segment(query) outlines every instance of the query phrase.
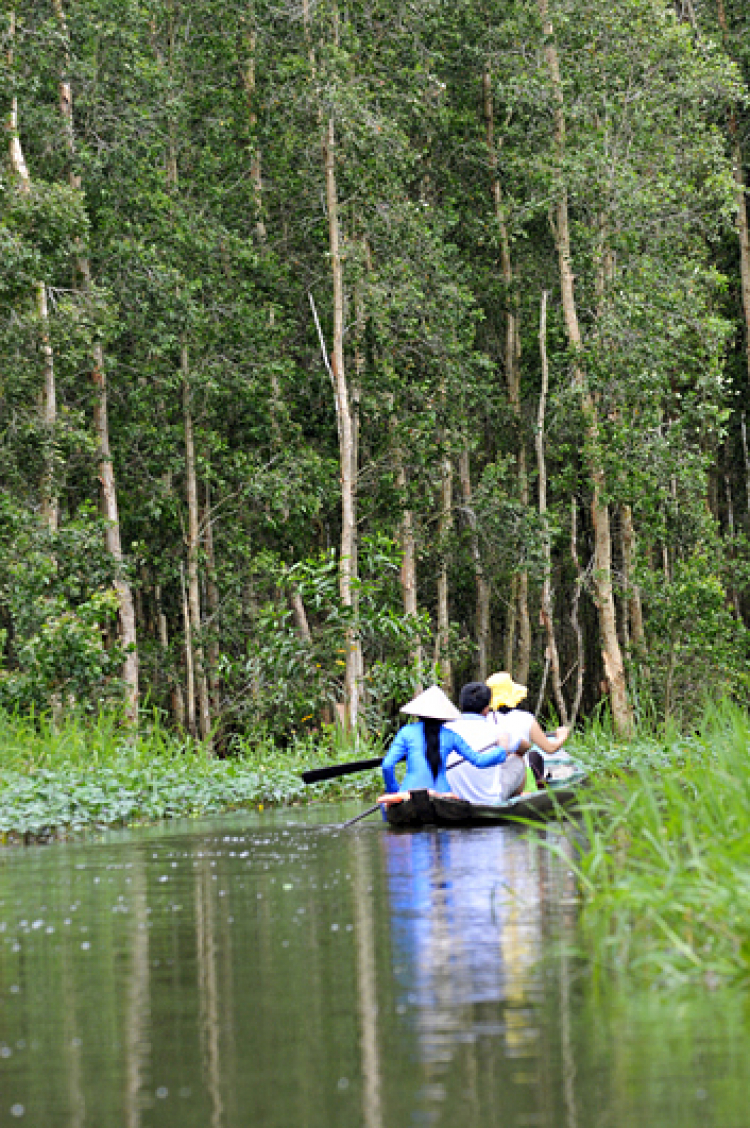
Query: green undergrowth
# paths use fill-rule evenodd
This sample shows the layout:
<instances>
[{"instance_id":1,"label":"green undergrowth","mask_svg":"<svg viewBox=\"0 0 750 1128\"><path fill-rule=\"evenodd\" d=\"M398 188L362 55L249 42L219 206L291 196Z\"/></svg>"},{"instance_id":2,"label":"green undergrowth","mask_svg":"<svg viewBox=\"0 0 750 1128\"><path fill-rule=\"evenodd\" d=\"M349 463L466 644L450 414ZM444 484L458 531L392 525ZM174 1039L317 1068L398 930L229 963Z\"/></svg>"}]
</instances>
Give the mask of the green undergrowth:
<instances>
[{"instance_id":1,"label":"green undergrowth","mask_svg":"<svg viewBox=\"0 0 750 1128\"><path fill-rule=\"evenodd\" d=\"M594 770L582 808L580 833L574 834L574 867L578 875L581 900L580 937L586 958L605 976L634 975L661 987L699 981L711 988L727 982L750 983L750 717L732 706L709 709L698 731L684 737L668 730L659 737L637 737L626 744L616 742L604 729L592 729L576 742L576 755Z\"/></svg>"},{"instance_id":2,"label":"green undergrowth","mask_svg":"<svg viewBox=\"0 0 750 1128\"><path fill-rule=\"evenodd\" d=\"M180 740L160 726L157 719L141 725L137 737L112 714L102 714L95 720L72 716L54 726L48 718L24 719L0 713L0 842L35 841L77 833L89 828L120 826L168 818L213 814L240 808L251 808L373 795L382 783L378 772L367 772L307 787L299 776L304 769L347 759L378 755L379 748L365 744L356 752L334 730L308 736L283 750L269 742L238 744L235 755L225 759L214 758L198 743Z\"/></svg>"}]
</instances>

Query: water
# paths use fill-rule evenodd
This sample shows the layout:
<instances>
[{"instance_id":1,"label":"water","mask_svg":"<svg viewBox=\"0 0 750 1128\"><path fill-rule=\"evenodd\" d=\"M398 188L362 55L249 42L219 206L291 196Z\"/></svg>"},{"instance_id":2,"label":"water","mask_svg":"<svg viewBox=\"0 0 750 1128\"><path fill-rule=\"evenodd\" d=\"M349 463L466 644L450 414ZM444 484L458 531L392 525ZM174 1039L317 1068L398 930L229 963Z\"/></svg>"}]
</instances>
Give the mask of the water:
<instances>
[{"instance_id":1,"label":"water","mask_svg":"<svg viewBox=\"0 0 750 1128\"><path fill-rule=\"evenodd\" d=\"M575 930L574 882L565 861L513 827L394 834L374 819L342 833L334 825L357 808L329 808L235 816L110 835L105 840L0 853L0 1125L191 1128L315 1128L410 1125L575 1128L657 1125L661 1128L743 1128L747 1124L745 1068L750 1042L745 1000L703 992L685 1000L639 989L617 993L593 986L554 940Z\"/></svg>"}]
</instances>

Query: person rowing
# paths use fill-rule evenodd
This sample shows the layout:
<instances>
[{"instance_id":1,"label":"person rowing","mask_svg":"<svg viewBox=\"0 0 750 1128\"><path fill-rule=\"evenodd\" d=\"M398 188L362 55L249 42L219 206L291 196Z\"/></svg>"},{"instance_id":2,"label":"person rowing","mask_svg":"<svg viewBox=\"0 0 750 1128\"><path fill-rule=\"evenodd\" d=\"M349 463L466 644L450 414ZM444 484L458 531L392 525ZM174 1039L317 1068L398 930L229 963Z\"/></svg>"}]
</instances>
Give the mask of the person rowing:
<instances>
[{"instance_id":1,"label":"person rowing","mask_svg":"<svg viewBox=\"0 0 750 1128\"><path fill-rule=\"evenodd\" d=\"M518 709L517 705L527 696L527 687L515 682L506 671L491 675L486 684L470 683L462 689L460 699L461 717L449 727L475 747L488 741L487 732L500 729L505 735L508 754L506 764L494 771L478 770L470 763L461 763L456 756L449 760L451 788L457 796L478 805L491 805L504 802L526 790L534 790L544 776L544 761L539 749L548 754L556 752L569 736L569 729L561 725L552 736L546 735L533 714ZM531 775L527 775L525 755L528 751Z\"/></svg>"},{"instance_id":2,"label":"person rowing","mask_svg":"<svg viewBox=\"0 0 750 1128\"><path fill-rule=\"evenodd\" d=\"M401 708L400 712L419 719L401 728L394 739L382 763L382 769L386 791L378 799L378 803L386 804L407 799L411 790L428 790L434 794L451 794L451 786L446 776L447 758L453 752L466 759L477 768L485 768L505 761L507 737L503 729L497 726L493 730L487 729L487 738L482 749L476 750L458 734L446 727L446 722L457 720L461 714L438 686L432 686ZM400 786L395 775L395 766L405 758L407 763L406 774Z\"/></svg>"}]
</instances>

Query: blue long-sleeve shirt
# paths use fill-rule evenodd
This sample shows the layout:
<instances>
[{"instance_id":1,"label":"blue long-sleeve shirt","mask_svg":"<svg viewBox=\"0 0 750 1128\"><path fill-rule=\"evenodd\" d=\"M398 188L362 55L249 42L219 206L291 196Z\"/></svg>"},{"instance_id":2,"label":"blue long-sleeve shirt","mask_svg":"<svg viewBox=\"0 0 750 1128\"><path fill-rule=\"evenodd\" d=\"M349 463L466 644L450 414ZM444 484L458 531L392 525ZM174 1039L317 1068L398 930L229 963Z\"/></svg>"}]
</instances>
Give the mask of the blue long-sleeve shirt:
<instances>
[{"instance_id":1,"label":"blue long-sleeve shirt","mask_svg":"<svg viewBox=\"0 0 750 1128\"><path fill-rule=\"evenodd\" d=\"M443 726L440 731L440 765L437 777L433 777L432 771L426 757L423 723L420 721L404 726L395 737L382 763L382 769L386 791L390 793L421 789L429 789L444 793L451 790L446 774L446 761L451 751L455 751L477 767L489 767L504 762L507 756L506 750L498 747L485 752L475 752L462 737ZM400 787L395 776L395 767L402 759L407 759L407 773Z\"/></svg>"}]
</instances>

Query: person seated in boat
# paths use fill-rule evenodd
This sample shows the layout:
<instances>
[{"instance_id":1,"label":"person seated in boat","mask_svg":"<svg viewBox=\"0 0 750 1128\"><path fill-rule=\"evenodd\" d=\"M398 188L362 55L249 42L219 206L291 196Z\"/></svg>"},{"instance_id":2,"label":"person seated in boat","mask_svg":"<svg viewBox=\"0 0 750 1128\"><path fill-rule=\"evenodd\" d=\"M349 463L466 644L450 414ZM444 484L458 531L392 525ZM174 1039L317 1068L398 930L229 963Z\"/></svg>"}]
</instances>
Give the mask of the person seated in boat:
<instances>
[{"instance_id":1,"label":"person seated in boat","mask_svg":"<svg viewBox=\"0 0 750 1128\"><path fill-rule=\"evenodd\" d=\"M510 735L510 745L528 754L527 758L536 782L541 783L544 777L544 761L541 752L552 754L559 750L568 738L570 730L567 726L559 726L554 734L546 734L532 713L517 708L528 692L527 687L515 682L508 672L498 672L486 680L492 694L490 709L499 723Z\"/></svg>"},{"instance_id":2,"label":"person seated in boat","mask_svg":"<svg viewBox=\"0 0 750 1128\"><path fill-rule=\"evenodd\" d=\"M396 735L382 763L386 792L378 798L378 803L401 802L413 790L427 790L432 793L451 794L451 787L446 775L447 758L454 751L473 764L477 769L490 767L505 761L507 754L504 746L507 740L504 730L497 725L492 731L488 726L485 744L476 750L460 736L446 727L446 722L458 719L460 714L443 691L438 686L432 686L403 707L400 712L419 718L416 722L404 726ZM400 786L395 775L395 766L405 758L407 763L406 774Z\"/></svg>"},{"instance_id":3,"label":"person seated in boat","mask_svg":"<svg viewBox=\"0 0 750 1128\"><path fill-rule=\"evenodd\" d=\"M448 725L449 729L461 736L473 749L487 746L493 732L502 731L506 737L507 757L505 761L490 768L476 768L467 759L463 760L453 752L448 761L451 788L454 794L472 803L489 804L504 802L523 791L526 778L526 765L522 751L511 746L510 732L505 730L495 717L489 717L492 693L488 686L481 682L470 682L462 688L459 698L460 717Z\"/></svg>"},{"instance_id":4,"label":"person seated in boat","mask_svg":"<svg viewBox=\"0 0 750 1128\"><path fill-rule=\"evenodd\" d=\"M563 726L552 736L547 736L533 715L515 708L527 694L526 687L514 682L508 673L500 673L492 676L486 683L470 683L462 689L460 697L461 718L449 726L475 747L479 741L487 741L486 730L500 729L506 735L508 756L505 764L492 770L476 769L471 763L461 763L456 756L449 760L451 786L454 793L470 802L481 805L492 805L503 802L526 791L534 791L544 775L544 760L537 748L550 754L556 751L568 737L570 731ZM528 751L530 762L528 772L525 755Z\"/></svg>"}]
</instances>

